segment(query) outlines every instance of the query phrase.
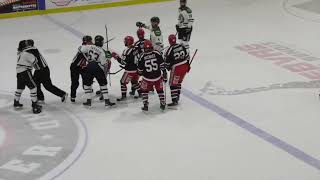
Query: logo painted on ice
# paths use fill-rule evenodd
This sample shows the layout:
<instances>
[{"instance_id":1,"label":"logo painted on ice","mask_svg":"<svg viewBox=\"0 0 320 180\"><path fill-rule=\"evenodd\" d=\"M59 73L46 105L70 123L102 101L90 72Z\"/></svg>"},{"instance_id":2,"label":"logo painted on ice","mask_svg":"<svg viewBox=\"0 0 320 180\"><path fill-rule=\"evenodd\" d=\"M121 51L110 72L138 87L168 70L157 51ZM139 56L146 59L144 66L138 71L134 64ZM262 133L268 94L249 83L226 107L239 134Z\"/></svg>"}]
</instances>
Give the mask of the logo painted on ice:
<instances>
[{"instance_id":1,"label":"logo painted on ice","mask_svg":"<svg viewBox=\"0 0 320 180\"><path fill-rule=\"evenodd\" d=\"M85 149L87 140L87 132L83 123L73 115L62 109L54 106L46 106L45 111L39 115L32 114L29 107L23 108L26 110L16 111L11 108L12 99L12 95L0 94L0 176L0 180L50 180L60 175L74 163L78 159Z\"/></svg>"},{"instance_id":2,"label":"logo painted on ice","mask_svg":"<svg viewBox=\"0 0 320 180\"><path fill-rule=\"evenodd\" d=\"M300 75L310 80L320 80L320 67L319 62L320 58L314 56L310 53L305 50L300 50L295 47L291 47L288 45L272 42L261 42L263 43L258 43L244 44L239 46L235 46L235 48L250 55L255 57L269 62L286 70Z\"/></svg>"},{"instance_id":3,"label":"logo painted on ice","mask_svg":"<svg viewBox=\"0 0 320 180\"><path fill-rule=\"evenodd\" d=\"M318 0L284 0L283 3L283 9L288 13L299 18L310 21L316 22L320 22L320 11L319 7L320 5L320 1Z\"/></svg>"}]
</instances>

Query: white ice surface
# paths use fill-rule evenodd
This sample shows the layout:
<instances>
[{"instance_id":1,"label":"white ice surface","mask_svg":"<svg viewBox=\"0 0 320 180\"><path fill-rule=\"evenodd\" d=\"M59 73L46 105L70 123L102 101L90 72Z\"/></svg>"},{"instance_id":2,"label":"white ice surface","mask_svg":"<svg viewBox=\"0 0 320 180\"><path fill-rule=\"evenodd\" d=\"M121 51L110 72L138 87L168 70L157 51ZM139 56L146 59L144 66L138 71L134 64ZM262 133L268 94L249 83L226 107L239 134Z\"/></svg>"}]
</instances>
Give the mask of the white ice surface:
<instances>
[{"instance_id":1,"label":"white ice surface","mask_svg":"<svg viewBox=\"0 0 320 180\"><path fill-rule=\"evenodd\" d=\"M6 133L4 129L2 129L4 128L0 126L0 149L1 147L4 143L6 138Z\"/></svg>"},{"instance_id":2,"label":"white ice surface","mask_svg":"<svg viewBox=\"0 0 320 180\"><path fill-rule=\"evenodd\" d=\"M320 180L319 171L285 152L183 96L181 105L178 110L162 113L158 112L158 101L155 95L151 101L151 115L145 115L140 112L140 102L119 105L116 109L105 110L102 103L95 103L91 110L84 109L79 103L64 105L67 110L77 115L86 123L89 133L89 141L86 151L77 163L57 179L62 180L177 180L290 180ZM250 43L269 41L274 42L284 42L309 51L316 56L320 57L319 41L320 24L295 17L285 12L282 7L282 1L276 0L194 0L189 2L194 12L195 23L191 43L192 50L200 48L191 70L183 86L198 95L208 81L227 89L242 89L296 81L310 81L303 77L234 49L234 46ZM319 128L320 104L317 98L318 89L283 89L250 94L231 96L213 96L205 93L202 97L307 153L316 158L320 158ZM0 48L2 52L0 71L1 90L14 92L16 86L15 75L16 49L20 39L33 38L41 51L54 53L43 53L51 68L52 80L57 86L69 91L69 64L82 40L41 16L14 19L0 20L1 41ZM51 17L85 34L93 35L100 34L105 35L104 24L108 24L110 37L117 36L110 46L120 52L124 49L122 38L127 35L135 35L135 21L147 22L151 16L159 16L161 20L161 27L165 37L175 32L175 27L178 3L174 2L144 5L51 15ZM120 95L120 74L112 78L110 93L113 98ZM46 92L47 103L59 104L60 99ZM113 71L118 69L114 62ZM84 93L79 89L79 97Z\"/></svg>"}]
</instances>

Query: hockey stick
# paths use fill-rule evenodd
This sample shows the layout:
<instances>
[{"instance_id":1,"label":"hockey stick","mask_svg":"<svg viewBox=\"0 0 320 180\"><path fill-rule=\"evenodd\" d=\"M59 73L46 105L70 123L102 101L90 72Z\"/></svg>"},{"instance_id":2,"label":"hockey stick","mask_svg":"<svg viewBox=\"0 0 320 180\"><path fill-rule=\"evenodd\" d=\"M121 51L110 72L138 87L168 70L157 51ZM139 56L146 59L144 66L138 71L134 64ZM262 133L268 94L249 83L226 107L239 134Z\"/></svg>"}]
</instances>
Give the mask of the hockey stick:
<instances>
[{"instance_id":1,"label":"hockey stick","mask_svg":"<svg viewBox=\"0 0 320 180\"><path fill-rule=\"evenodd\" d=\"M164 97L165 105L167 103L166 99L168 98L166 98L167 94L167 89L166 82L163 81L164 85Z\"/></svg>"},{"instance_id":2,"label":"hockey stick","mask_svg":"<svg viewBox=\"0 0 320 180\"><path fill-rule=\"evenodd\" d=\"M171 46L167 46L161 49L161 51L163 51Z\"/></svg>"},{"instance_id":3,"label":"hockey stick","mask_svg":"<svg viewBox=\"0 0 320 180\"><path fill-rule=\"evenodd\" d=\"M124 68L120 69L117 71L113 73L109 73L110 75L114 75L117 74L123 70L123 69Z\"/></svg>"},{"instance_id":4,"label":"hockey stick","mask_svg":"<svg viewBox=\"0 0 320 180\"><path fill-rule=\"evenodd\" d=\"M106 37L106 38L107 51L109 51L109 44L108 31L107 25L105 25ZM111 80L111 76L109 72L107 75L108 77L109 75L109 84L111 88L112 85Z\"/></svg>"},{"instance_id":5,"label":"hockey stick","mask_svg":"<svg viewBox=\"0 0 320 180\"><path fill-rule=\"evenodd\" d=\"M109 45L108 32L107 25L105 25L106 37L107 51L109 51Z\"/></svg>"},{"instance_id":6,"label":"hockey stick","mask_svg":"<svg viewBox=\"0 0 320 180\"><path fill-rule=\"evenodd\" d=\"M117 38L115 37L114 37L110 39L105 42L104 44L107 44ZM107 48L108 48L108 47L107 46Z\"/></svg>"},{"instance_id":7,"label":"hockey stick","mask_svg":"<svg viewBox=\"0 0 320 180\"><path fill-rule=\"evenodd\" d=\"M191 65L194 59L194 58L198 51L198 49L196 49L195 53L194 53L192 58L189 64L190 65Z\"/></svg>"}]
</instances>

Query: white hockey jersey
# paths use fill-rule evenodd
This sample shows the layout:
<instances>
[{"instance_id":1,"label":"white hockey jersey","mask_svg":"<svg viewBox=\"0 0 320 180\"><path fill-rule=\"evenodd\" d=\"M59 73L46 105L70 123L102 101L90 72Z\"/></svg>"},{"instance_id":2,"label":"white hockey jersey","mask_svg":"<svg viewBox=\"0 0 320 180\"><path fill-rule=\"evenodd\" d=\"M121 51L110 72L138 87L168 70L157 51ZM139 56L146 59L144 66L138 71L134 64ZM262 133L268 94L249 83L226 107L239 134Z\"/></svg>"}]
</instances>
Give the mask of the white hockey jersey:
<instances>
[{"instance_id":1,"label":"white hockey jersey","mask_svg":"<svg viewBox=\"0 0 320 180\"><path fill-rule=\"evenodd\" d=\"M160 28L159 27L155 28L152 28L151 24L150 26L146 26L146 29L150 30L150 41L151 41L153 46L155 50L162 52L163 50L164 45L163 44L163 36Z\"/></svg>"},{"instance_id":2,"label":"white hockey jersey","mask_svg":"<svg viewBox=\"0 0 320 180\"><path fill-rule=\"evenodd\" d=\"M32 54L28 52L25 51L29 49L27 49L23 51L18 53L18 57L16 69L17 74L28 70L32 70L37 62L36 57Z\"/></svg>"},{"instance_id":3,"label":"white hockey jersey","mask_svg":"<svg viewBox=\"0 0 320 180\"><path fill-rule=\"evenodd\" d=\"M193 25L194 20L192 14L192 10L188 7L181 8L180 6L179 10L178 23L179 28L191 28Z\"/></svg>"},{"instance_id":4,"label":"white hockey jersey","mask_svg":"<svg viewBox=\"0 0 320 180\"><path fill-rule=\"evenodd\" d=\"M111 57L102 47L99 47L95 45L87 45L85 46L81 46L79 50L80 52L84 54L88 63L92 62L96 62L104 66L104 65L108 64L108 61L110 61Z\"/></svg>"}]
</instances>

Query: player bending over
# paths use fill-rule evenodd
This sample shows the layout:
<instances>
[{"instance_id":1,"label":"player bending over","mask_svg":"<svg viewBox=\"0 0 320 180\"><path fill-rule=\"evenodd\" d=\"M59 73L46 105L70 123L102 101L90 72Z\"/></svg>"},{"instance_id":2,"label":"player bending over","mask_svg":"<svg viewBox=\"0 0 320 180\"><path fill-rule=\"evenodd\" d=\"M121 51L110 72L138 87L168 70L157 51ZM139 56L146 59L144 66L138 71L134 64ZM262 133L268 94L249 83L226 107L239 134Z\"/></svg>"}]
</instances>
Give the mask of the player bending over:
<instances>
[{"instance_id":1,"label":"player bending over","mask_svg":"<svg viewBox=\"0 0 320 180\"><path fill-rule=\"evenodd\" d=\"M60 97L62 102L66 102L68 94L54 85L52 83L50 75L50 70L48 64L42 55L36 47L34 47L34 41L30 39L26 41L33 46L27 50L26 51L32 54L36 57L37 60L35 65L34 78L35 82L37 86L37 93L38 101L42 102L43 103L45 98L43 93L41 89L41 85L43 85L46 90L59 97Z\"/></svg>"}]
</instances>

